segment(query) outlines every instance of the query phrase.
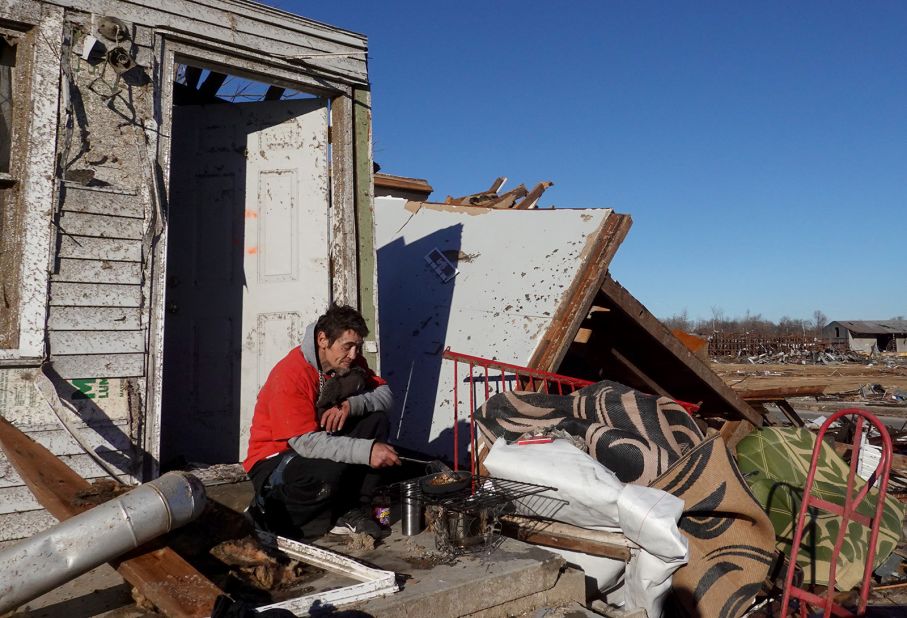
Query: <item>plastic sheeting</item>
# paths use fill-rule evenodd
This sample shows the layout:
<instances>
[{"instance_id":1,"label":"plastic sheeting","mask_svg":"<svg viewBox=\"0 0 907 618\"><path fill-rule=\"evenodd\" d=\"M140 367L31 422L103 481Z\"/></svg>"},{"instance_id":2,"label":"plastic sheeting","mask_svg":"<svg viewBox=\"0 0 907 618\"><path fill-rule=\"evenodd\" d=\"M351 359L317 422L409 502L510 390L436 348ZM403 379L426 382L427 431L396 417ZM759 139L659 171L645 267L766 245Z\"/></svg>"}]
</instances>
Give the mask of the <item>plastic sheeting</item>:
<instances>
[{"instance_id":1,"label":"plastic sheeting","mask_svg":"<svg viewBox=\"0 0 907 618\"><path fill-rule=\"evenodd\" d=\"M640 549L632 551L631 558L624 571L624 606L628 609L644 608L650 617L660 616L665 595L670 588L672 574L689 559L688 542L678 529L677 524L684 507L683 501L663 491L648 487L621 483L613 473L594 459L565 440L556 440L548 444L510 445L499 437L483 463L493 476L517 481L541 484L557 488L558 492L546 492L540 495L550 500L552 511L538 513L565 523L596 530L620 530L630 540L639 545ZM576 563L597 579L600 590L618 583L612 560L572 553L574 558L564 554L568 560Z\"/></svg>"}]
</instances>

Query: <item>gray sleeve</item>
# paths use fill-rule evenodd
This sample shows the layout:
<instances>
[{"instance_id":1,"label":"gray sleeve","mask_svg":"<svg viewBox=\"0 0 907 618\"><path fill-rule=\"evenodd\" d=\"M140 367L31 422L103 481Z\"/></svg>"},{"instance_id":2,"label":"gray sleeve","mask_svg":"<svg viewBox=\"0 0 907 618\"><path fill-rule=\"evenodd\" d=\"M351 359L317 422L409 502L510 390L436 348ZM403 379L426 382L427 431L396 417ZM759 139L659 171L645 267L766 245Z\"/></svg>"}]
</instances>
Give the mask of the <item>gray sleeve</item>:
<instances>
[{"instance_id":1,"label":"gray sleeve","mask_svg":"<svg viewBox=\"0 0 907 618\"><path fill-rule=\"evenodd\" d=\"M388 412L392 409L394 401L392 392L389 385L381 385L370 391L349 397L350 411L350 416L363 416L377 411Z\"/></svg>"},{"instance_id":2,"label":"gray sleeve","mask_svg":"<svg viewBox=\"0 0 907 618\"><path fill-rule=\"evenodd\" d=\"M305 457L312 458L321 458L344 463L369 465L373 439L354 438L346 436L335 436L323 431L316 431L297 436L289 440L289 444L296 452Z\"/></svg>"}]
</instances>

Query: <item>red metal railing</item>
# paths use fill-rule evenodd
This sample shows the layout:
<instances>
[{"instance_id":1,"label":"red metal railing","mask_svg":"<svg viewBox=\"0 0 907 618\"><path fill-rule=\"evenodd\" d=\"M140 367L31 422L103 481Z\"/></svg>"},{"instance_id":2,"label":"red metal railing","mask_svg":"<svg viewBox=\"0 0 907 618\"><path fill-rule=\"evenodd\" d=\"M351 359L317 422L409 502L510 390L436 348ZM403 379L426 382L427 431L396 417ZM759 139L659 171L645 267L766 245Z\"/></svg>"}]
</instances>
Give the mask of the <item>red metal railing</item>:
<instances>
[{"instance_id":1,"label":"red metal railing","mask_svg":"<svg viewBox=\"0 0 907 618\"><path fill-rule=\"evenodd\" d=\"M470 470L475 475L477 464L477 448L475 428L475 410L492 395L510 390L526 390L544 393L568 394L593 382L589 381L456 352L447 349L443 353L443 358L453 361L453 374L454 378L453 395L454 420L453 431L454 448L453 461L455 469L459 469L459 389L462 380L469 388ZM468 375L461 379L459 370L461 363L468 368ZM477 385L482 383L483 387L479 392L483 394L481 402L477 404ZM490 387L493 381L496 388Z\"/></svg>"},{"instance_id":2,"label":"red metal railing","mask_svg":"<svg viewBox=\"0 0 907 618\"><path fill-rule=\"evenodd\" d=\"M443 358L453 361L453 372L454 382L453 393L454 421L453 430L454 448L453 461L455 469L459 469L459 390L460 382L459 367L461 363L468 367L469 376L461 380L469 385L470 470L474 475L477 464L476 457L475 410L493 394L510 390L532 391L564 395L594 383L592 381L581 379L452 351L448 348L443 353ZM674 400L691 415L699 410L700 405ZM484 396L477 407L476 382L481 382L484 386L483 392ZM498 386L493 393L489 385L494 380ZM479 375L474 374L478 368Z\"/></svg>"},{"instance_id":3,"label":"red metal railing","mask_svg":"<svg viewBox=\"0 0 907 618\"><path fill-rule=\"evenodd\" d=\"M800 600L800 616L807 616L806 604L823 610L825 616L856 616L865 613L873 567L880 523L887 490L892 454L892 443L886 427L872 414L863 410L852 408L838 411L823 423L817 435L794 536L788 570L786 575L781 608L781 616L787 616L791 597ZM827 591L821 596L793 585L797 554L802 540L804 528L812 519L808 512L811 507L829 512L842 518L831 557ZM851 415L856 417L854 436L850 449L851 458L843 507L813 495L812 490L817 470L817 464L824 436L830 425L840 418ZM837 562L851 520L871 529L861 589L858 610L855 614L834 602ZM880 433L882 443L879 463L859 492L853 495L863 431L864 419ZM856 507L868 496L869 490L880 480L874 514L871 518L856 512Z\"/></svg>"}]
</instances>

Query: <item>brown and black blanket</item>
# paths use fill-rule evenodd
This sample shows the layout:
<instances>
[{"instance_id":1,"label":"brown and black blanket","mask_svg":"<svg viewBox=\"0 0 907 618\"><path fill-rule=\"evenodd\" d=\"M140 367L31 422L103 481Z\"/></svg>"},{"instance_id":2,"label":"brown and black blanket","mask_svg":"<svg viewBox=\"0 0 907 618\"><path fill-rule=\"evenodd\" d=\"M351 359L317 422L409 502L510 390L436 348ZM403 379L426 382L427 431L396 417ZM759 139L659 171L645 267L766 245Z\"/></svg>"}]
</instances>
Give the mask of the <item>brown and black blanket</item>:
<instances>
[{"instance_id":1,"label":"brown and black blanket","mask_svg":"<svg viewBox=\"0 0 907 618\"><path fill-rule=\"evenodd\" d=\"M750 493L724 443L718 435L707 439L686 410L671 399L649 395L610 381L602 381L565 396L530 392L507 392L493 396L477 411L480 459L498 436L513 441L526 433L549 428L558 428L584 440L592 457L614 472L622 482L656 487L683 499L686 507L678 525L690 541L690 562L673 576L672 614L733 618L741 615L760 588L773 558L774 532L770 521Z\"/></svg>"}]
</instances>

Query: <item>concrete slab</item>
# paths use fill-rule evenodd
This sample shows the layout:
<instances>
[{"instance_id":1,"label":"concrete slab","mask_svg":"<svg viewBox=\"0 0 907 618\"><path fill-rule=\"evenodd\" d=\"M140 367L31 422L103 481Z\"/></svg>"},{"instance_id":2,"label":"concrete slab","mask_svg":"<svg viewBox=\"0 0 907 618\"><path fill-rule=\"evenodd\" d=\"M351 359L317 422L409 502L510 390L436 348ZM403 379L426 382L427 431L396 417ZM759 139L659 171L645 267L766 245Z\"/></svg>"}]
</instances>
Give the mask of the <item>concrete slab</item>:
<instances>
[{"instance_id":1,"label":"concrete slab","mask_svg":"<svg viewBox=\"0 0 907 618\"><path fill-rule=\"evenodd\" d=\"M374 616L425 616L426 608L430 607L432 616L490 616L515 615L541 607L576 601L585 602L585 583L583 573L567 566L563 558L543 549L507 538L493 552L465 555L447 561L436 551L433 532L426 532L410 537L403 536L396 526L393 534L373 550L350 550L342 538L326 537L315 544L361 559L382 569L392 570L401 576L401 592L351 607Z\"/></svg>"},{"instance_id":2,"label":"concrete slab","mask_svg":"<svg viewBox=\"0 0 907 618\"><path fill-rule=\"evenodd\" d=\"M348 537L326 536L315 544L353 557L380 568L394 571L400 577L401 589L399 593L347 607L342 610L357 610L373 616L434 617L470 616L474 618L525 614L540 608L561 607L573 602L585 603L585 578L581 571L568 567L563 558L541 548L505 538L493 552L446 558L436 550L433 532L426 532L410 537L402 535L398 522L390 536L373 549L354 549L349 544ZM16 616L59 618L102 616L106 618L130 618L156 615L136 607L130 595L130 587L108 564L102 566L48 593L17 610ZM224 484L208 487L209 498L240 512L248 503L252 493L249 482ZM348 585L354 581L328 573L306 583L306 593Z\"/></svg>"},{"instance_id":3,"label":"concrete slab","mask_svg":"<svg viewBox=\"0 0 907 618\"><path fill-rule=\"evenodd\" d=\"M114 618L135 618L158 615L138 608L131 595L131 587L111 566L104 564L20 607L11 614L17 618L71 618L75 616Z\"/></svg>"}]
</instances>

